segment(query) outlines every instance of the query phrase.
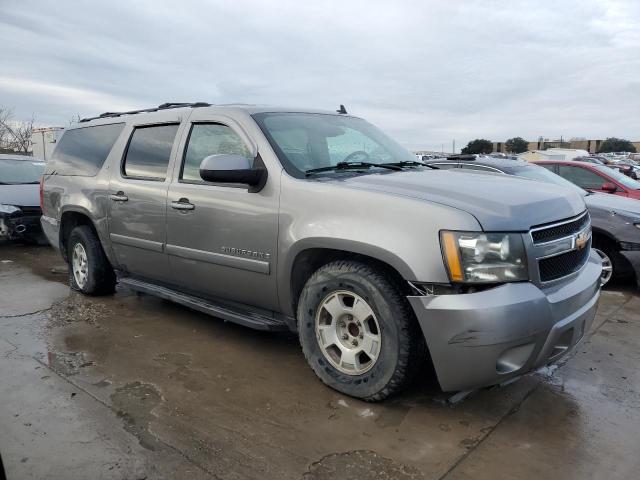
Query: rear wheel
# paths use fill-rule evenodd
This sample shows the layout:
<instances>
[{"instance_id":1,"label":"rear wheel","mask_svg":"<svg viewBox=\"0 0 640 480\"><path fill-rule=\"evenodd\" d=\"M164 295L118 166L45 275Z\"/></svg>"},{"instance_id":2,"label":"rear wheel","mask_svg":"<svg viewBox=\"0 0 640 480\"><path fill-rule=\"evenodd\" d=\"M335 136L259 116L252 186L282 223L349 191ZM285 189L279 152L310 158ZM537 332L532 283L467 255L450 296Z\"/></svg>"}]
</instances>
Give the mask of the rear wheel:
<instances>
[{"instance_id":1,"label":"rear wheel","mask_svg":"<svg viewBox=\"0 0 640 480\"><path fill-rule=\"evenodd\" d=\"M327 385L343 393L369 401L378 401L397 393L411 380L424 357L424 341L408 302L398 287L381 271L366 264L353 261L337 261L324 266L314 273L303 289L298 306L298 326L301 345L308 362L318 377Z\"/></svg>"},{"instance_id":2,"label":"rear wheel","mask_svg":"<svg viewBox=\"0 0 640 480\"><path fill-rule=\"evenodd\" d=\"M69 281L71 288L89 295L100 295L114 292L116 281L115 274L94 231L87 225L80 225L73 229L67 243L67 256L69 264Z\"/></svg>"}]
</instances>

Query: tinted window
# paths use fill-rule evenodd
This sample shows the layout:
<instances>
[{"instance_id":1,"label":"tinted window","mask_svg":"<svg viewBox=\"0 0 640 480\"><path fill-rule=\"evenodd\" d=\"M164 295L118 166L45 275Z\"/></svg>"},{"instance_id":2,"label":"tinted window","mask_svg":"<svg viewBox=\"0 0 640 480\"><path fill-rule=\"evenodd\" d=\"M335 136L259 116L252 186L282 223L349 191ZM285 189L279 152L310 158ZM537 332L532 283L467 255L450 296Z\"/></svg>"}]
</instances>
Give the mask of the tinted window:
<instances>
[{"instance_id":1,"label":"tinted window","mask_svg":"<svg viewBox=\"0 0 640 480\"><path fill-rule=\"evenodd\" d=\"M559 165L559 175L584 189L600 189L607 180L585 168L575 167L571 166Z\"/></svg>"},{"instance_id":2,"label":"tinted window","mask_svg":"<svg viewBox=\"0 0 640 480\"><path fill-rule=\"evenodd\" d=\"M37 162L26 159L24 160L0 160L0 184L15 184L38 183L43 172L44 168L44 162Z\"/></svg>"},{"instance_id":3,"label":"tinted window","mask_svg":"<svg viewBox=\"0 0 640 480\"><path fill-rule=\"evenodd\" d=\"M135 128L127 150L123 166L123 174L128 177L163 181L166 177L168 165L173 144L178 128L177 124Z\"/></svg>"},{"instance_id":4,"label":"tinted window","mask_svg":"<svg viewBox=\"0 0 640 480\"><path fill-rule=\"evenodd\" d=\"M63 135L52 156L52 162L63 165L63 172L56 168L57 173L94 176L101 169L114 144L124 127L124 123L112 124L67 130Z\"/></svg>"},{"instance_id":5,"label":"tinted window","mask_svg":"<svg viewBox=\"0 0 640 480\"><path fill-rule=\"evenodd\" d=\"M192 127L184 159L183 169L179 178L189 182L200 182L204 183L200 176L199 169L202 160L208 156L219 154L234 154L244 156L250 160L251 156L246 146L239 136L229 126L218 124L194 124Z\"/></svg>"}]
</instances>

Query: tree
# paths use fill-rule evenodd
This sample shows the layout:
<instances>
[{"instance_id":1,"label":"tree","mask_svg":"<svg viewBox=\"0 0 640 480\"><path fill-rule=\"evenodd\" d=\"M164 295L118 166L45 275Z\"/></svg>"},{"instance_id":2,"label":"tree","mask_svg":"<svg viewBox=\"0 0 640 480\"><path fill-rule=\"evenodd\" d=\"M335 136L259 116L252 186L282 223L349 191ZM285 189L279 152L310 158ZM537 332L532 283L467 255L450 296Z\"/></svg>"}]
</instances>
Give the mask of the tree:
<instances>
[{"instance_id":1,"label":"tree","mask_svg":"<svg viewBox=\"0 0 640 480\"><path fill-rule=\"evenodd\" d=\"M13 113L11 109L0 107L0 149L4 151L11 151L23 153L27 153L31 147L31 138L34 128L35 118L33 117L27 121L17 121L13 120Z\"/></svg>"},{"instance_id":2,"label":"tree","mask_svg":"<svg viewBox=\"0 0 640 480\"><path fill-rule=\"evenodd\" d=\"M493 145L491 141L484 139L476 139L469 142L461 151L462 154L487 154L491 153L493 149Z\"/></svg>"},{"instance_id":3,"label":"tree","mask_svg":"<svg viewBox=\"0 0 640 480\"><path fill-rule=\"evenodd\" d=\"M516 154L526 152L528 149L528 142L520 137L509 138L505 143L505 148L507 152L514 153Z\"/></svg>"},{"instance_id":4,"label":"tree","mask_svg":"<svg viewBox=\"0 0 640 480\"><path fill-rule=\"evenodd\" d=\"M597 153L618 152L629 152L636 153L636 149L634 145L628 140L614 137L609 137L603 141Z\"/></svg>"}]
</instances>

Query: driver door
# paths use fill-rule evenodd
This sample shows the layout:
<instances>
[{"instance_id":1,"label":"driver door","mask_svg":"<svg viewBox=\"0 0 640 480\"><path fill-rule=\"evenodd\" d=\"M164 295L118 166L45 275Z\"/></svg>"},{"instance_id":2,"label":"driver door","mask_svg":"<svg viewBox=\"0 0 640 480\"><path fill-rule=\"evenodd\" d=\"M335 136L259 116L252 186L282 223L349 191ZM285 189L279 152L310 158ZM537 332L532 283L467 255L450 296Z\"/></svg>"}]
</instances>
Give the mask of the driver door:
<instances>
[{"instance_id":1,"label":"driver door","mask_svg":"<svg viewBox=\"0 0 640 480\"><path fill-rule=\"evenodd\" d=\"M252 159L257 155L257 149L237 122L227 117L215 117L195 110L192 115L179 151L179 159L176 163L167 198L167 250L172 276L182 289L197 296L230 300L270 310L278 309L275 275L278 224L279 175L270 175L265 186L260 192L250 193L246 185L209 183L200 178L199 167L203 159L213 154L237 154Z\"/></svg>"}]
</instances>

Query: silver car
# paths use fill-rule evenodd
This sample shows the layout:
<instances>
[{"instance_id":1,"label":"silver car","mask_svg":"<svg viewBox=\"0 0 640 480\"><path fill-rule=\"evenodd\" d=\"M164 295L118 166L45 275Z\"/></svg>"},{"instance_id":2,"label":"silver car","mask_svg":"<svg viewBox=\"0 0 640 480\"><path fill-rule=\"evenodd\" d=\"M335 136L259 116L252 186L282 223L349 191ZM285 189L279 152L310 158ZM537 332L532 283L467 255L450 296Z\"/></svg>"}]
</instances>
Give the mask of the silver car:
<instances>
[{"instance_id":1,"label":"silver car","mask_svg":"<svg viewBox=\"0 0 640 480\"><path fill-rule=\"evenodd\" d=\"M370 401L381 400L399 391L416 375L424 374L424 360L430 358L443 391L459 391L500 383L559 359L580 341L594 318L599 294L601 262L591 250L590 218L581 195L554 185L472 172L458 174L426 166L371 124L340 109L337 113L236 105L218 106L199 104L166 104L142 111L102 114L66 131L45 171L43 228L70 266L70 287L90 295L113 293L116 284L169 299L203 312L256 329L296 331L310 366L324 383L341 392Z\"/></svg>"}]
</instances>

